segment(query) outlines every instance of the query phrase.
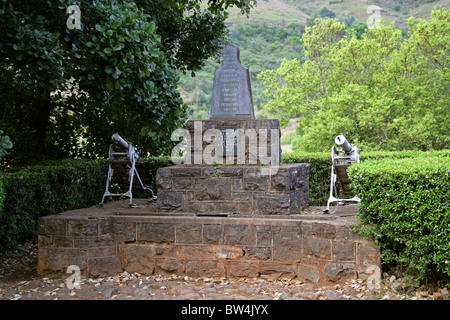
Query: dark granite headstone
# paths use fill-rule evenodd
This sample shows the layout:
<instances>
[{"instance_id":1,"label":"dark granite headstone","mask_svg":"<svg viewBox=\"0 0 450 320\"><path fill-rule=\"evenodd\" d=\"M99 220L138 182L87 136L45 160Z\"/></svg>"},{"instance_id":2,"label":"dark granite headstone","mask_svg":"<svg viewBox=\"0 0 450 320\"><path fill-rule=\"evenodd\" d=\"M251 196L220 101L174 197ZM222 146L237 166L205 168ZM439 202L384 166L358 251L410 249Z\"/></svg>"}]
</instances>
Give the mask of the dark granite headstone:
<instances>
[{"instance_id":1,"label":"dark granite headstone","mask_svg":"<svg viewBox=\"0 0 450 320\"><path fill-rule=\"evenodd\" d=\"M215 70L212 98L211 119L255 119L252 98L249 70L241 65L239 55L239 49L234 45L227 45L223 50L223 61L221 66Z\"/></svg>"}]
</instances>

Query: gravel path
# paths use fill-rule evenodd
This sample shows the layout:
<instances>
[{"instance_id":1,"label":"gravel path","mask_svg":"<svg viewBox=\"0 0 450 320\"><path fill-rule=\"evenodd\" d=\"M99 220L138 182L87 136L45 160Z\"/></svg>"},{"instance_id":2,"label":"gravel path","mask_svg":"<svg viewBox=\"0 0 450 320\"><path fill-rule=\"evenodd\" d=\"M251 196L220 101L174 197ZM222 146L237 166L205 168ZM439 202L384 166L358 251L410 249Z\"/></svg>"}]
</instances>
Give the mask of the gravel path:
<instances>
[{"instance_id":1,"label":"gravel path","mask_svg":"<svg viewBox=\"0 0 450 320\"><path fill-rule=\"evenodd\" d=\"M450 300L450 296L447 288L408 288L402 280L384 273L379 288L369 288L366 282L362 280L352 280L342 285L326 286L320 286L295 280L287 280L269 281L258 279L193 278L173 275L165 276L156 275L148 276L124 272L115 276L90 279L81 279L78 289L73 282L68 280L71 274L63 275L58 278L40 278L36 272L37 258L37 245L33 243L27 243L8 256L0 257L0 300L170 300L174 299L179 300L419 300Z\"/></svg>"}]
</instances>

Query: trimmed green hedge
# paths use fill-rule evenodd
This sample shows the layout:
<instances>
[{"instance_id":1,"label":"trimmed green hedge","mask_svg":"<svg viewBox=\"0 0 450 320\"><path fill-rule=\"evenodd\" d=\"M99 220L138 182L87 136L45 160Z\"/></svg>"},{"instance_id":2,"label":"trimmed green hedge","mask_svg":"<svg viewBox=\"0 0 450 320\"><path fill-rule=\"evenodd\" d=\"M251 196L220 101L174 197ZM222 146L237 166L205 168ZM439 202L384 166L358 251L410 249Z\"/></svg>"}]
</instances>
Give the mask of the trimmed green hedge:
<instances>
[{"instance_id":1,"label":"trimmed green hedge","mask_svg":"<svg viewBox=\"0 0 450 320\"><path fill-rule=\"evenodd\" d=\"M293 163L310 163L310 192L309 194L311 206L326 206L329 195L331 167L331 149L329 153L304 153L296 152L282 155L282 164ZM385 151L363 152L360 153L361 162L369 160L375 160L387 158L394 159L411 158L421 156L446 157L450 157L450 150L441 150L439 151L430 151L426 152L414 151Z\"/></svg>"},{"instance_id":2,"label":"trimmed green hedge","mask_svg":"<svg viewBox=\"0 0 450 320\"><path fill-rule=\"evenodd\" d=\"M330 184L331 162L331 151L330 154L316 153L300 153L282 154L282 164L297 163L310 163L309 186L309 202L310 206L326 206L329 194Z\"/></svg>"},{"instance_id":3,"label":"trimmed green hedge","mask_svg":"<svg viewBox=\"0 0 450 320\"><path fill-rule=\"evenodd\" d=\"M417 154L412 158L388 158L380 160L369 160L350 167L348 173L354 190L362 199L359 209L359 216L362 222L368 225L362 227L361 231L367 235L372 236L380 247L383 265L387 267L392 266L402 267L404 272L416 279L417 283L425 281L443 281L450 282L450 158L448 152L426 153Z\"/></svg>"},{"instance_id":4,"label":"trimmed green hedge","mask_svg":"<svg viewBox=\"0 0 450 320\"><path fill-rule=\"evenodd\" d=\"M105 189L108 164L108 160L64 160L62 161L49 161L30 168L14 168L0 174L0 253L13 248L22 241L36 237L37 233L37 218L79 208L89 207L100 202ZM141 160L137 165L137 169L143 182L156 188L154 180L157 168L173 164L166 158L150 158ZM134 196L140 196L137 192Z\"/></svg>"}]
</instances>

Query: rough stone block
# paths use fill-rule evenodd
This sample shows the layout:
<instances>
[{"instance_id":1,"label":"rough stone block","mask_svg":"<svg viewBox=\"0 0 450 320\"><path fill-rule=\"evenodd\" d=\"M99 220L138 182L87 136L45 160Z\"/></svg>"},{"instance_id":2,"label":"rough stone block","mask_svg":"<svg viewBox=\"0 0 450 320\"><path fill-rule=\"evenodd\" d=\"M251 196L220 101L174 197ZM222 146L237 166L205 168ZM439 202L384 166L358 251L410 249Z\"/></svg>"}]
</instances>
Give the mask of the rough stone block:
<instances>
[{"instance_id":1,"label":"rough stone block","mask_svg":"<svg viewBox=\"0 0 450 320\"><path fill-rule=\"evenodd\" d=\"M189 202L187 208L189 212L208 213L212 213L216 212L216 203L212 202L199 202L195 201L197 202Z\"/></svg>"},{"instance_id":2,"label":"rough stone block","mask_svg":"<svg viewBox=\"0 0 450 320\"><path fill-rule=\"evenodd\" d=\"M239 211L239 203L237 202L231 202L224 201L216 203L215 208L215 212L220 213L238 213Z\"/></svg>"},{"instance_id":3,"label":"rough stone block","mask_svg":"<svg viewBox=\"0 0 450 320\"><path fill-rule=\"evenodd\" d=\"M252 193L250 192L233 192L232 195L232 200L235 201L244 201L251 202L252 198Z\"/></svg>"},{"instance_id":4,"label":"rough stone block","mask_svg":"<svg viewBox=\"0 0 450 320\"><path fill-rule=\"evenodd\" d=\"M202 261L201 264L201 273L203 276L210 277L216 277L218 278L227 276L227 270L223 263L211 260L207 260L209 261Z\"/></svg>"},{"instance_id":5,"label":"rough stone block","mask_svg":"<svg viewBox=\"0 0 450 320\"><path fill-rule=\"evenodd\" d=\"M188 177L193 178L197 178L201 176L202 174L202 168L200 167L194 167L186 166L180 165L182 166L175 166L170 168L173 168L173 178L175 179L180 178L184 178Z\"/></svg>"},{"instance_id":6,"label":"rough stone block","mask_svg":"<svg viewBox=\"0 0 450 320\"><path fill-rule=\"evenodd\" d=\"M194 178L175 178L173 182L173 189L176 190L191 190L194 188L195 180Z\"/></svg>"},{"instance_id":7,"label":"rough stone block","mask_svg":"<svg viewBox=\"0 0 450 320\"><path fill-rule=\"evenodd\" d=\"M69 248L39 248L38 273L53 272L66 272L68 266L72 265L76 265L80 267L80 269L85 270L87 266L87 254L86 250Z\"/></svg>"},{"instance_id":8,"label":"rough stone block","mask_svg":"<svg viewBox=\"0 0 450 320\"><path fill-rule=\"evenodd\" d=\"M301 236L297 233L273 233L273 252L274 260L279 261L290 261L288 262L300 261L302 256L302 247Z\"/></svg>"},{"instance_id":9,"label":"rough stone block","mask_svg":"<svg viewBox=\"0 0 450 320\"><path fill-rule=\"evenodd\" d=\"M197 179L194 190L195 194L195 199L199 201L210 200L231 200L231 186L229 178L212 178L208 179Z\"/></svg>"},{"instance_id":10,"label":"rough stone block","mask_svg":"<svg viewBox=\"0 0 450 320\"><path fill-rule=\"evenodd\" d=\"M180 275L184 273L184 269L182 261L178 259L158 259L157 257L156 262L156 272L159 274L175 274Z\"/></svg>"},{"instance_id":11,"label":"rough stone block","mask_svg":"<svg viewBox=\"0 0 450 320\"><path fill-rule=\"evenodd\" d=\"M257 246L271 246L272 244L272 233L269 231L258 231L257 234Z\"/></svg>"},{"instance_id":12,"label":"rough stone block","mask_svg":"<svg viewBox=\"0 0 450 320\"><path fill-rule=\"evenodd\" d=\"M176 259L179 258L177 247L174 246L169 244L157 243L159 244L152 244L154 247L155 255L159 257L160 258L172 258Z\"/></svg>"},{"instance_id":13,"label":"rough stone block","mask_svg":"<svg viewBox=\"0 0 450 320\"><path fill-rule=\"evenodd\" d=\"M72 242L74 248L91 248L100 247L113 246L114 244L114 240L113 240L111 235L103 235L101 236L85 237L81 237L73 238ZM66 240L62 239L64 241L70 240L66 238Z\"/></svg>"},{"instance_id":14,"label":"rough stone block","mask_svg":"<svg viewBox=\"0 0 450 320\"><path fill-rule=\"evenodd\" d=\"M50 235L44 235L38 234L38 246L41 247L47 247L52 245L53 243L52 236ZM67 237L63 237L66 239L67 239Z\"/></svg>"},{"instance_id":15,"label":"rough stone block","mask_svg":"<svg viewBox=\"0 0 450 320\"><path fill-rule=\"evenodd\" d=\"M170 243L175 242L175 228L173 224L157 223L141 223L137 225L137 241L147 241L161 243L161 242Z\"/></svg>"},{"instance_id":16,"label":"rough stone block","mask_svg":"<svg viewBox=\"0 0 450 320\"><path fill-rule=\"evenodd\" d=\"M74 220L69 220L67 223L67 234L71 236L94 236L98 235L98 221L95 219L72 219Z\"/></svg>"},{"instance_id":17,"label":"rough stone block","mask_svg":"<svg viewBox=\"0 0 450 320\"><path fill-rule=\"evenodd\" d=\"M244 256L244 252L242 248L234 246L220 245L218 246L214 246L214 257L217 259L234 259L239 258Z\"/></svg>"},{"instance_id":18,"label":"rough stone block","mask_svg":"<svg viewBox=\"0 0 450 320\"><path fill-rule=\"evenodd\" d=\"M187 261L185 265L185 274L190 277L200 277L200 266L198 262L194 261Z\"/></svg>"},{"instance_id":19,"label":"rough stone block","mask_svg":"<svg viewBox=\"0 0 450 320\"><path fill-rule=\"evenodd\" d=\"M254 193L253 198L254 212L258 214L289 214L291 210L290 211L291 205L291 198L289 193L275 193L277 194L269 193Z\"/></svg>"},{"instance_id":20,"label":"rough stone block","mask_svg":"<svg viewBox=\"0 0 450 320\"><path fill-rule=\"evenodd\" d=\"M113 224L114 240L115 242L120 243L127 242L131 242L136 240L136 227L135 223L118 222L114 222Z\"/></svg>"},{"instance_id":21,"label":"rough stone block","mask_svg":"<svg viewBox=\"0 0 450 320\"><path fill-rule=\"evenodd\" d=\"M281 278L286 279L291 279L295 277L295 270L293 266L275 262L261 262L260 267L260 269L261 277L264 278L275 281Z\"/></svg>"},{"instance_id":22,"label":"rough stone block","mask_svg":"<svg viewBox=\"0 0 450 320\"><path fill-rule=\"evenodd\" d=\"M269 182L269 175L261 175L261 169L259 168L246 168L244 169L243 180L243 189L247 190L258 191L266 191L268 190Z\"/></svg>"},{"instance_id":23,"label":"rough stone block","mask_svg":"<svg viewBox=\"0 0 450 320\"><path fill-rule=\"evenodd\" d=\"M108 246L104 247L98 246L99 247L94 247L87 250L87 255L89 259L93 258L106 257L115 256L117 255L116 248L115 246Z\"/></svg>"},{"instance_id":24,"label":"rough stone block","mask_svg":"<svg viewBox=\"0 0 450 320\"><path fill-rule=\"evenodd\" d=\"M203 176L211 178L212 177L238 177L242 178L243 172L243 168L241 167L228 166L224 167L214 167L204 168L203 171Z\"/></svg>"},{"instance_id":25,"label":"rough stone block","mask_svg":"<svg viewBox=\"0 0 450 320\"><path fill-rule=\"evenodd\" d=\"M355 259L355 242L342 240L338 239L340 240L333 241L332 246L332 259L338 261L354 261Z\"/></svg>"},{"instance_id":26,"label":"rough stone block","mask_svg":"<svg viewBox=\"0 0 450 320\"><path fill-rule=\"evenodd\" d=\"M232 245L256 245L256 231L255 226L247 225L224 225L224 243Z\"/></svg>"},{"instance_id":27,"label":"rough stone block","mask_svg":"<svg viewBox=\"0 0 450 320\"><path fill-rule=\"evenodd\" d=\"M281 191L285 191L292 190L296 186L297 170L290 168L286 168L280 167L277 173L271 176L271 188L272 190Z\"/></svg>"},{"instance_id":28,"label":"rough stone block","mask_svg":"<svg viewBox=\"0 0 450 320\"><path fill-rule=\"evenodd\" d=\"M328 222L317 222L319 223L314 223L313 228L313 234L319 237L328 239L332 239L336 238L336 229L335 225Z\"/></svg>"},{"instance_id":29,"label":"rough stone block","mask_svg":"<svg viewBox=\"0 0 450 320\"><path fill-rule=\"evenodd\" d=\"M379 247L372 241L363 242L357 243L357 255L356 259L358 266L358 271L365 272L368 267L373 265L378 267L381 263Z\"/></svg>"},{"instance_id":30,"label":"rough stone block","mask_svg":"<svg viewBox=\"0 0 450 320\"><path fill-rule=\"evenodd\" d=\"M176 228L176 243L201 243L202 239L202 225L200 224L177 224L175 230Z\"/></svg>"},{"instance_id":31,"label":"rough stone block","mask_svg":"<svg viewBox=\"0 0 450 320\"><path fill-rule=\"evenodd\" d=\"M258 275L258 268L256 264L249 262L239 261L235 261L237 262L232 262L230 268L229 273L230 271L230 276L235 277L250 277L250 278L259 276Z\"/></svg>"},{"instance_id":32,"label":"rough stone block","mask_svg":"<svg viewBox=\"0 0 450 320\"><path fill-rule=\"evenodd\" d=\"M166 168L159 168L156 175L155 179L157 190L168 190L172 188L172 168L168 167L164 167Z\"/></svg>"},{"instance_id":33,"label":"rough stone block","mask_svg":"<svg viewBox=\"0 0 450 320\"><path fill-rule=\"evenodd\" d=\"M53 217L43 217L38 219L38 234L43 235L66 235L66 220L64 219L57 219Z\"/></svg>"},{"instance_id":34,"label":"rough stone block","mask_svg":"<svg viewBox=\"0 0 450 320\"><path fill-rule=\"evenodd\" d=\"M347 240L362 240L363 238L363 236L357 232L355 232L351 230L351 226L345 225L337 225L336 228L336 237L340 239Z\"/></svg>"},{"instance_id":35,"label":"rough stone block","mask_svg":"<svg viewBox=\"0 0 450 320\"><path fill-rule=\"evenodd\" d=\"M109 216L108 218L99 218L98 221L99 230L98 234L101 236L102 235L111 235L113 232L113 227L112 220Z\"/></svg>"},{"instance_id":36,"label":"rough stone block","mask_svg":"<svg viewBox=\"0 0 450 320\"><path fill-rule=\"evenodd\" d=\"M177 247L180 253L185 259L190 260L196 260L209 259L214 255L214 251L213 247L209 246L201 245L182 245Z\"/></svg>"},{"instance_id":37,"label":"rough stone block","mask_svg":"<svg viewBox=\"0 0 450 320\"><path fill-rule=\"evenodd\" d=\"M271 258L271 248L269 247L261 247L249 246L245 246L244 248L245 256L246 258L251 259L266 260L270 260Z\"/></svg>"},{"instance_id":38,"label":"rough stone block","mask_svg":"<svg viewBox=\"0 0 450 320\"><path fill-rule=\"evenodd\" d=\"M342 280L355 279L357 275L355 268L355 263L349 262L344 263L329 263L324 265L323 271L324 277L324 281L332 281L336 282Z\"/></svg>"},{"instance_id":39,"label":"rough stone block","mask_svg":"<svg viewBox=\"0 0 450 320\"><path fill-rule=\"evenodd\" d=\"M238 202L237 204L238 206L237 213L244 214L252 214L253 212L253 208L251 202Z\"/></svg>"},{"instance_id":40,"label":"rough stone block","mask_svg":"<svg viewBox=\"0 0 450 320\"><path fill-rule=\"evenodd\" d=\"M319 238L308 237L304 237L303 242L303 254L307 256L309 255L312 256L323 259L331 259L331 247L330 240L323 239Z\"/></svg>"},{"instance_id":41,"label":"rough stone block","mask_svg":"<svg viewBox=\"0 0 450 320\"><path fill-rule=\"evenodd\" d=\"M57 247L65 247L69 248L74 247L79 247L83 248L87 246L79 246L73 243L78 243L79 240L84 238L77 239L73 239L72 237L53 235L54 236L50 236L51 241L46 245Z\"/></svg>"},{"instance_id":42,"label":"rough stone block","mask_svg":"<svg viewBox=\"0 0 450 320\"><path fill-rule=\"evenodd\" d=\"M153 246L149 245L124 245L122 249L123 259L123 269L130 273L133 272L137 272L143 274L149 275L153 274L155 266L154 260L155 258L154 250Z\"/></svg>"},{"instance_id":43,"label":"rough stone block","mask_svg":"<svg viewBox=\"0 0 450 320\"><path fill-rule=\"evenodd\" d=\"M318 268L311 266L300 264L298 267L297 271L297 275L300 280L304 282L308 282L317 283L319 282L319 276L320 276Z\"/></svg>"},{"instance_id":44,"label":"rough stone block","mask_svg":"<svg viewBox=\"0 0 450 320\"><path fill-rule=\"evenodd\" d=\"M158 196L157 201L159 210L164 211L185 211L186 209L185 197L185 193L181 191L182 192L178 191L177 192L173 191L166 191L162 193L158 193Z\"/></svg>"},{"instance_id":45,"label":"rough stone block","mask_svg":"<svg viewBox=\"0 0 450 320\"><path fill-rule=\"evenodd\" d=\"M101 257L89 259L89 264L88 271L89 275L94 277L99 276L114 275L123 271L117 256L111 256L109 257Z\"/></svg>"},{"instance_id":46,"label":"rough stone block","mask_svg":"<svg viewBox=\"0 0 450 320\"><path fill-rule=\"evenodd\" d=\"M204 226L203 224L203 243L208 244L222 244L223 242L223 226L218 224L214 225L209 225L205 224Z\"/></svg>"},{"instance_id":47,"label":"rough stone block","mask_svg":"<svg viewBox=\"0 0 450 320\"><path fill-rule=\"evenodd\" d=\"M231 178L232 189L234 192L244 190L243 187L243 178L241 177L231 177L230 180Z\"/></svg>"}]
</instances>

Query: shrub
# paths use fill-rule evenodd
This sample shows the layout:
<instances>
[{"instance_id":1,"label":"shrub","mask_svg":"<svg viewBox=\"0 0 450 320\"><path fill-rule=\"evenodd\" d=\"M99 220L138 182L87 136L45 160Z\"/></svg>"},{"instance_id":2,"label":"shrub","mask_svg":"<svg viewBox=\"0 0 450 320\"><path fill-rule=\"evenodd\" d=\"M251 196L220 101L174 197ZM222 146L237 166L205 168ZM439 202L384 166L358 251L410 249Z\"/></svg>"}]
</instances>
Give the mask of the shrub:
<instances>
[{"instance_id":1,"label":"shrub","mask_svg":"<svg viewBox=\"0 0 450 320\"><path fill-rule=\"evenodd\" d=\"M310 190L309 194L311 206L326 206L329 195L331 168L331 150L330 153L312 153L296 152L282 155L282 163L310 163L310 174L309 178L310 182ZM406 158L426 156L441 157L450 157L450 150L441 150L439 151L430 151L426 152L416 151L384 151L362 152L360 156L362 162L369 160L375 160L387 158L397 159Z\"/></svg>"},{"instance_id":2,"label":"shrub","mask_svg":"<svg viewBox=\"0 0 450 320\"><path fill-rule=\"evenodd\" d=\"M15 247L19 243L37 236L37 221L39 217L55 214L69 210L93 206L101 201L103 193L105 189L108 164L108 160L65 160L63 161L48 161L31 168L14 168L0 174L0 253L4 252ZM154 179L157 168L172 164L167 158L144 158L136 166L142 181L150 186L155 190L155 184ZM133 189L134 197L141 195Z\"/></svg>"},{"instance_id":3,"label":"shrub","mask_svg":"<svg viewBox=\"0 0 450 320\"><path fill-rule=\"evenodd\" d=\"M362 226L361 231L367 235L371 235L380 247L383 265L387 267L394 266L401 266L405 273L415 278L417 284L426 280L439 280L450 282L450 158L448 152L439 152L432 155L425 153L416 155L412 158L388 158L380 160L369 160L350 167L348 171L353 189L362 199L359 209L359 216L362 222L371 226Z\"/></svg>"}]
</instances>

